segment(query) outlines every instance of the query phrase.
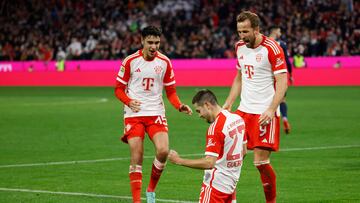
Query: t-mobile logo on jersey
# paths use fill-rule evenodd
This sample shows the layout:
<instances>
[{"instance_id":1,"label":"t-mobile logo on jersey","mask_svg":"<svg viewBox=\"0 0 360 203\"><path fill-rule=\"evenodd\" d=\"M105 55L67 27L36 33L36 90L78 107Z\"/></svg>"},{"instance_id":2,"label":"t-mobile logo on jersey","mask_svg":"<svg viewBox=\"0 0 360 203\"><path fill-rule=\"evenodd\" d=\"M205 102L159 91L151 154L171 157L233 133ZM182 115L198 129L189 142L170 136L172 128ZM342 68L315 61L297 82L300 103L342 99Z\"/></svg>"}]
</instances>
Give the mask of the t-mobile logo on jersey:
<instances>
[{"instance_id":1,"label":"t-mobile logo on jersey","mask_svg":"<svg viewBox=\"0 0 360 203\"><path fill-rule=\"evenodd\" d=\"M150 88L154 86L154 78L143 78L142 85L143 86L145 91L150 91Z\"/></svg>"},{"instance_id":2,"label":"t-mobile logo on jersey","mask_svg":"<svg viewBox=\"0 0 360 203\"><path fill-rule=\"evenodd\" d=\"M252 65L245 65L245 74L247 74L249 79L252 79L253 74L254 76L254 70L253 72L254 68Z\"/></svg>"}]
</instances>

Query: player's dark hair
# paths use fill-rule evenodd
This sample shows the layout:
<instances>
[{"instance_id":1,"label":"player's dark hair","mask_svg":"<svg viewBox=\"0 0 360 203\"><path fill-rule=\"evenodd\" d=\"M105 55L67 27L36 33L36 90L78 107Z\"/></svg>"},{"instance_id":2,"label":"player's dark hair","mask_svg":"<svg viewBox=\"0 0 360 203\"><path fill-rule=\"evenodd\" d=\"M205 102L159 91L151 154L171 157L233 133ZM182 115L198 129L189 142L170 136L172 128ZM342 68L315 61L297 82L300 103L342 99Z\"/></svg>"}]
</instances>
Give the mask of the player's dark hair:
<instances>
[{"instance_id":1,"label":"player's dark hair","mask_svg":"<svg viewBox=\"0 0 360 203\"><path fill-rule=\"evenodd\" d=\"M198 103L197 104L197 105L201 106L206 102L208 102L212 104L212 105L216 105L218 104L217 99L213 92L207 89L202 90L198 91L196 95L194 96L192 100L192 104Z\"/></svg>"},{"instance_id":2,"label":"player's dark hair","mask_svg":"<svg viewBox=\"0 0 360 203\"><path fill-rule=\"evenodd\" d=\"M143 29L141 32L141 36L144 38L148 36L158 36L160 37L162 33L161 29L158 28L154 26L148 26L144 28Z\"/></svg>"},{"instance_id":3,"label":"player's dark hair","mask_svg":"<svg viewBox=\"0 0 360 203\"><path fill-rule=\"evenodd\" d=\"M244 11L240 13L237 17L237 22L243 22L248 19L250 21L251 25L252 29L253 28L259 27L260 23L260 19L257 14L254 13L249 11Z\"/></svg>"},{"instance_id":4,"label":"player's dark hair","mask_svg":"<svg viewBox=\"0 0 360 203\"><path fill-rule=\"evenodd\" d=\"M277 25L272 25L270 28L270 32L272 32L272 31L277 29L281 29L281 27Z\"/></svg>"}]
</instances>

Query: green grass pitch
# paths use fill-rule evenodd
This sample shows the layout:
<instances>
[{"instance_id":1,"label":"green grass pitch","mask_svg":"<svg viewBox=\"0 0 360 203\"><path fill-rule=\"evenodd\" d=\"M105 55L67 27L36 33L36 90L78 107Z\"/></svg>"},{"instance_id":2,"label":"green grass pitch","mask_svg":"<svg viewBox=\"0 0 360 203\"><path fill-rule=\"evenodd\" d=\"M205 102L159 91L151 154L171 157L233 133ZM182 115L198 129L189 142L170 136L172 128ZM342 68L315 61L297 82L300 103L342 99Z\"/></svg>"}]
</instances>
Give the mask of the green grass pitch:
<instances>
[{"instance_id":1,"label":"green grass pitch","mask_svg":"<svg viewBox=\"0 0 360 203\"><path fill-rule=\"evenodd\" d=\"M129 147L118 140L123 131L122 114L122 105L114 97L112 87L0 87L0 202L74 202L132 202L128 199L131 195L128 178L129 156ZM360 87L291 87L288 92L289 119L293 128L290 135L281 134L281 152L272 154L271 161L277 173L278 195L278 202L360 202L360 135L359 131L360 113ZM181 154L196 158L203 154L206 129L209 125L194 114L190 117L179 113L165 100L167 107L167 117L169 126L170 146ZM176 166L168 163L157 188L158 202L197 202L202 179L203 171ZM264 197L258 172L252 163L253 154L250 153L245 159L237 191L238 202L264 202ZM146 137L145 146L145 156L143 168L143 194L148 183L154 151L151 142ZM190 104L192 97L199 88L178 87L178 94L183 101ZM230 88L211 87L222 105Z\"/></svg>"}]
</instances>

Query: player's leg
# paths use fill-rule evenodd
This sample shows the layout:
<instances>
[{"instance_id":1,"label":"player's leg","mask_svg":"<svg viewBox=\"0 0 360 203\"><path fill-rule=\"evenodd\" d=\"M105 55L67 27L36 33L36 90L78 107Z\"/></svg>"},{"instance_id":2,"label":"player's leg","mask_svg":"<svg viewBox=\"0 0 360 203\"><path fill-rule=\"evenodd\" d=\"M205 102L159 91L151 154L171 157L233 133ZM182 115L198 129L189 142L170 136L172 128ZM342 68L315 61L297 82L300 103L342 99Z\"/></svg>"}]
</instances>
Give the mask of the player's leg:
<instances>
[{"instance_id":1,"label":"player's leg","mask_svg":"<svg viewBox=\"0 0 360 203\"><path fill-rule=\"evenodd\" d=\"M254 164L259 171L264 190L265 195L267 202L275 202L276 192L276 178L275 173L270 164L270 157L271 151L277 151L279 147L279 138L280 118L277 116L274 117L268 125L262 126L259 125L259 119L260 115L252 114L248 114L244 113L243 118L245 120L246 130L248 136L248 140L247 147L254 150Z\"/></svg>"},{"instance_id":2,"label":"player's leg","mask_svg":"<svg viewBox=\"0 0 360 203\"><path fill-rule=\"evenodd\" d=\"M254 153L254 164L259 171L267 203L271 203L276 202L276 176L275 172L270 163L270 157L271 151L277 151L279 148L279 140L280 118L275 115L275 116L268 125L264 126L260 126L257 122L258 127L253 129L258 129L258 132L254 131L251 138L255 139L254 144L255 142Z\"/></svg>"},{"instance_id":3,"label":"player's leg","mask_svg":"<svg viewBox=\"0 0 360 203\"><path fill-rule=\"evenodd\" d=\"M254 164L257 168L258 169L260 174L267 203L272 203L276 202L276 175L270 163L270 156L271 152L268 149L256 148L254 150Z\"/></svg>"},{"instance_id":4,"label":"player's leg","mask_svg":"<svg viewBox=\"0 0 360 203\"><path fill-rule=\"evenodd\" d=\"M140 123L143 118L139 117L132 118L125 118L124 136L120 139L124 142L129 144L130 150L130 157L131 155L129 171L130 184L133 200L134 203L141 203L142 174L143 152L143 142L145 131L145 127Z\"/></svg>"},{"instance_id":5,"label":"player's leg","mask_svg":"<svg viewBox=\"0 0 360 203\"><path fill-rule=\"evenodd\" d=\"M168 136L167 132L158 132L152 137L152 141L155 147L156 154L153 162L152 169L151 177L148 188L147 189L148 192L154 192L156 187L164 168L165 168L165 165L169 151L169 143Z\"/></svg>"},{"instance_id":6,"label":"player's leg","mask_svg":"<svg viewBox=\"0 0 360 203\"><path fill-rule=\"evenodd\" d=\"M165 166L169 150L169 143L168 136L167 131L168 133L166 118L163 116L155 116L151 118L146 122L147 128L146 126L146 131L148 134L155 147L156 154L153 162L150 180L147 190L147 203L155 203L155 190Z\"/></svg>"},{"instance_id":7,"label":"player's leg","mask_svg":"<svg viewBox=\"0 0 360 203\"><path fill-rule=\"evenodd\" d=\"M283 124L284 130L286 134L290 133L291 127L289 122L287 116L288 109L285 97L284 97L281 103L280 104L280 110L283 122Z\"/></svg>"},{"instance_id":8,"label":"player's leg","mask_svg":"<svg viewBox=\"0 0 360 203\"><path fill-rule=\"evenodd\" d=\"M134 203L141 203L141 198L142 178L142 172L143 152L143 139L140 137L132 137L128 139L128 143L130 147L130 152L131 156L129 172L130 183L133 200Z\"/></svg>"}]
</instances>

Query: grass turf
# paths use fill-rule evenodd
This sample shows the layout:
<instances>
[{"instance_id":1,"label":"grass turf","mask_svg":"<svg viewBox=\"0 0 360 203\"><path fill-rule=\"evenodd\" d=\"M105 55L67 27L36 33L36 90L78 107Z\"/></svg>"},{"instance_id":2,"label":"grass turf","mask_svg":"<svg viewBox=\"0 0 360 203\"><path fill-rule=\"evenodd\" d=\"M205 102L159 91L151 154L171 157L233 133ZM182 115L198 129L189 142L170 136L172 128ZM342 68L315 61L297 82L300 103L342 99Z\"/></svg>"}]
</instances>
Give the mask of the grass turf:
<instances>
[{"instance_id":1,"label":"grass turf","mask_svg":"<svg viewBox=\"0 0 360 203\"><path fill-rule=\"evenodd\" d=\"M0 202L129 202L130 192L128 177L129 153L128 146L118 141L123 131L122 114L122 105L114 98L112 88L80 87L0 87ZM360 87L291 87L288 93L289 118L293 128L290 135L281 134L281 151L272 155L271 160L277 174L278 190L278 202L360 202L360 139L358 131L358 124L360 120L360 110L358 106L360 98ZM203 154L205 134L208 125L195 114L191 117L178 113L166 101L170 140L170 145L181 154ZM172 200L197 201L201 184L203 171L191 169L168 164L157 188L157 198L170 202ZM237 190L238 202L265 202L258 173L252 163L252 154L249 154L244 162L240 181ZM145 145L145 156L143 168L143 192L147 185L154 152L152 144L146 138ZM16 167L3 167L8 165L105 159L110 158L121 158L111 161ZM113 195L118 197L86 196L32 192L7 191L3 188L38 190L106 195ZM178 93L183 101L190 104L192 97L199 88L179 87ZM222 105L230 88L212 87Z\"/></svg>"}]
</instances>

